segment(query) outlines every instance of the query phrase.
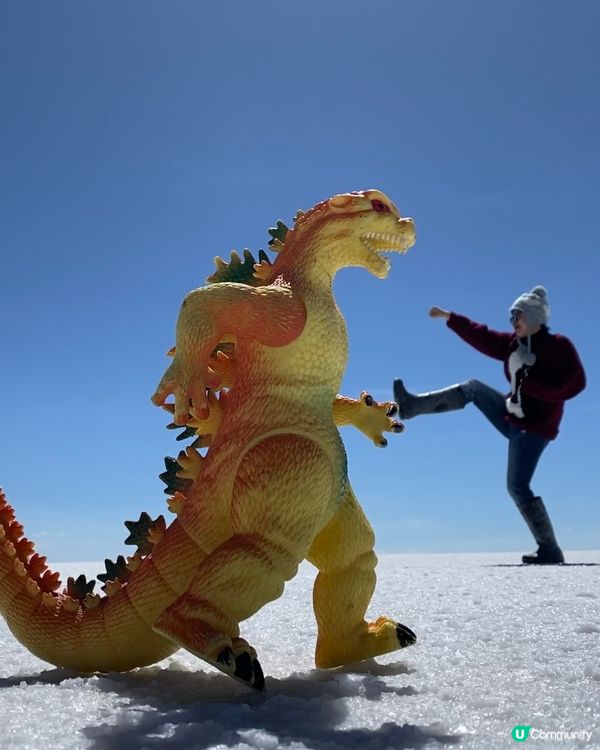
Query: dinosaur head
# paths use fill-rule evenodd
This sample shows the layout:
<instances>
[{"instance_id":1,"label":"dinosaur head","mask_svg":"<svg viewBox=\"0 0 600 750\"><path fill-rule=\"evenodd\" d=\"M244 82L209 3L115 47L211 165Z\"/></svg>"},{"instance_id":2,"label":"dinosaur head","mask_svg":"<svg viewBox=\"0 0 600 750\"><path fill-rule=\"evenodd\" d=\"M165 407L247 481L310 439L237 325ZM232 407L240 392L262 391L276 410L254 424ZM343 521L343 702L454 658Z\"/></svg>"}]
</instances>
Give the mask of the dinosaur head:
<instances>
[{"instance_id":1,"label":"dinosaur head","mask_svg":"<svg viewBox=\"0 0 600 750\"><path fill-rule=\"evenodd\" d=\"M337 195L317 205L305 214L298 213L293 229L288 230L281 248L287 250L288 258L306 253L315 253L314 262L332 275L341 268L352 266L363 267L379 278L386 278L390 269L390 262L382 253L393 252L405 253L415 242L415 227L412 218L402 218L393 202L383 193L376 189Z\"/></svg>"}]
</instances>

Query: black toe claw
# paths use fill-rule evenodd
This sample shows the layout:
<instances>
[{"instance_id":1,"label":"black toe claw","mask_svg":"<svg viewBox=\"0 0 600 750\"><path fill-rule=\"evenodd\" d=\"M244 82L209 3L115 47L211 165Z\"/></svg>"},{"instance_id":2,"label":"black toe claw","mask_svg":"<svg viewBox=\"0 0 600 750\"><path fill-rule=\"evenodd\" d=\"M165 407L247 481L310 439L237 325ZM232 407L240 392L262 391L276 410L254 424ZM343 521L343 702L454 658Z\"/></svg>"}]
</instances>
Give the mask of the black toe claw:
<instances>
[{"instance_id":1,"label":"black toe claw","mask_svg":"<svg viewBox=\"0 0 600 750\"><path fill-rule=\"evenodd\" d=\"M397 638L402 648L407 647L413 644L417 641L417 637L415 633L409 628L403 624L397 623L396 628Z\"/></svg>"},{"instance_id":2,"label":"black toe claw","mask_svg":"<svg viewBox=\"0 0 600 750\"><path fill-rule=\"evenodd\" d=\"M243 652L235 658L235 669L234 676L243 681L255 689L261 691L265 690L265 678L260 664L257 659L252 659L251 655L247 652Z\"/></svg>"},{"instance_id":3,"label":"black toe claw","mask_svg":"<svg viewBox=\"0 0 600 750\"><path fill-rule=\"evenodd\" d=\"M263 691L265 690L265 680L263 672L260 664L256 658L252 662L252 666L254 678L253 683L253 687L258 690Z\"/></svg>"},{"instance_id":4,"label":"black toe claw","mask_svg":"<svg viewBox=\"0 0 600 750\"><path fill-rule=\"evenodd\" d=\"M239 655L235 660L235 670L234 675L250 683L252 679L253 672L252 667L252 660L250 654L246 652Z\"/></svg>"},{"instance_id":5,"label":"black toe claw","mask_svg":"<svg viewBox=\"0 0 600 750\"><path fill-rule=\"evenodd\" d=\"M374 403L374 399L373 398L370 394L366 394L364 397L364 401L366 405L367 406L371 407Z\"/></svg>"},{"instance_id":6,"label":"black toe claw","mask_svg":"<svg viewBox=\"0 0 600 750\"><path fill-rule=\"evenodd\" d=\"M231 647L227 647L221 651L217 657L217 662L227 667L233 667L236 663L237 660L235 659L233 651Z\"/></svg>"},{"instance_id":7,"label":"black toe claw","mask_svg":"<svg viewBox=\"0 0 600 750\"><path fill-rule=\"evenodd\" d=\"M396 416L394 415L398 412L398 408L396 404L394 404L386 411L386 416L391 417Z\"/></svg>"}]
</instances>

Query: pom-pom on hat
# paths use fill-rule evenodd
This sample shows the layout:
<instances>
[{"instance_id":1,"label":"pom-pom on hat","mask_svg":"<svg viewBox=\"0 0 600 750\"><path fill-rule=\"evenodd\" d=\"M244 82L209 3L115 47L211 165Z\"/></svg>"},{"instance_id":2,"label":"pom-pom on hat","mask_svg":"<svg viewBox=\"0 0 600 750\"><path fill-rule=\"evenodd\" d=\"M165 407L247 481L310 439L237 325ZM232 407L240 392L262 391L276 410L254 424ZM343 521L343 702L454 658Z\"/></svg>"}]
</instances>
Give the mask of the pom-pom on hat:
<instances>
[{"instance_id":1,"label":"pom-pom on hat","mask_svg":"<svg viewBox=\"0 0 600 750\"><path fill-rule=\"evenodd\" d=\"M524 293L517 298L510 307L510 311L520 310L528 324L533 325L546 325L548 321L550 313L550 308L547 299L547 290L542 286L535 286L530 292Z\"/></svg>"}]
</instances>

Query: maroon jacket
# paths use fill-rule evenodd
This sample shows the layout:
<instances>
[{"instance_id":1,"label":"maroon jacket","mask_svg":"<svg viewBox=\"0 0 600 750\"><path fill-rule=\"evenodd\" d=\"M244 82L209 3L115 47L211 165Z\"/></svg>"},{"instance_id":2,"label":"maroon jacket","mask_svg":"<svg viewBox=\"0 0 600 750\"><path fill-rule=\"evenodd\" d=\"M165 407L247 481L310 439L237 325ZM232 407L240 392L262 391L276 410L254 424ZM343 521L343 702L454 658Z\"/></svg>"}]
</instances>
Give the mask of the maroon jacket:
<instances>
[{"instance_id":1,"label":"maroon jacket","mask_svg":"<svg viewBox=\"0 0 600 750\"><path fill-rule=\"evenodd\" d=\"M557 436L564 409L564 401L577 395L586 387L585 373L575 347L569 339L559 334L552 334L544 327L531 337L531 350L536 356L535 364L527 368L521 383L521 399L524 416L520 418L507 412L506 418L510 423L552 440ZM494 331L461 315L452 312L446 325L473 347L484 354L504 362L504 372L510 383L509 359L511 354L518 348L520 341L514 333Z\"/></svg>"}]
</instances>

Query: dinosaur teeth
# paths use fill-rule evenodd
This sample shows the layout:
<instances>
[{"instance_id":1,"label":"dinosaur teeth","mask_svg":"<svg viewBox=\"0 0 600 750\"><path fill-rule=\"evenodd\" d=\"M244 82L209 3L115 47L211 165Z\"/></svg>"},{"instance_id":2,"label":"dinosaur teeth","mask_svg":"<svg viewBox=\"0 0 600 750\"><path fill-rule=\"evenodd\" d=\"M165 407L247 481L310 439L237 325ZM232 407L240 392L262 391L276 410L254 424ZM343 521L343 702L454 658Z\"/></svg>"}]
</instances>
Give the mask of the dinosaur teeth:
<instances>
[{"instance_id":1,"label":"dinosaur teeth","mask_svg":"<svg viewBox=\"0 0 600 750\"><path fill-rule=\"evenodd\" d=\"M369 232L360 236L362 241L368 249L374 252L394 251L404 253L406 252L406 241L403 237L391 233L373 232Z\"/></svg>"}]
</instances>

